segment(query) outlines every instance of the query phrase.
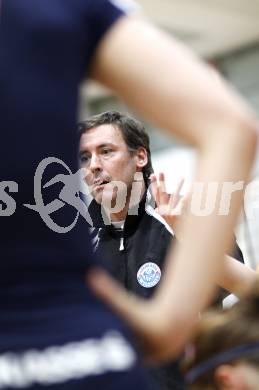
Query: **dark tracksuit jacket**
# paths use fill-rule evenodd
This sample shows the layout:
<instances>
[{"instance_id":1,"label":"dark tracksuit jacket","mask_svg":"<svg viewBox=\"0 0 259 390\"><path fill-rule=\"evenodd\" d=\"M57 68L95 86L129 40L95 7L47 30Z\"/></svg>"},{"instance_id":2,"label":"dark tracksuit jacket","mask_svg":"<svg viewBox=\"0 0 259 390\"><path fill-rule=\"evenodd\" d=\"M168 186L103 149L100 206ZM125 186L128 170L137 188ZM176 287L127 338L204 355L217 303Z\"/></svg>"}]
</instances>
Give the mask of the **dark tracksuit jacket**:
<instances>
[{"instance_id":1,"label":"dark tracksuit jacket","mask_svg":"<svg viewBox=\"0 0 259 390\"><path fill-rule=\"evenodd\" d=\"M105 225L101 212L101 207L93 200L90 206L89 211L93 221L94 227L91 232L93 246L99 262L119 281L129 290L142 297L147 298L151 296L159 282L160 277L163 277L163 270L167 252L171 243L173 245L175 238L170 228L166 223L154 210L154 203L149 193L142 198L138 206L130 210L125 221L123 230L114 228L114 225ZM159 384L161 390L171 390L184 389L184 381L180 374L177 363L171 363L150 371L152 375ZM239 260L243 261L242 253L236 244L233 256Z\"/></svg>"}]
</instances>

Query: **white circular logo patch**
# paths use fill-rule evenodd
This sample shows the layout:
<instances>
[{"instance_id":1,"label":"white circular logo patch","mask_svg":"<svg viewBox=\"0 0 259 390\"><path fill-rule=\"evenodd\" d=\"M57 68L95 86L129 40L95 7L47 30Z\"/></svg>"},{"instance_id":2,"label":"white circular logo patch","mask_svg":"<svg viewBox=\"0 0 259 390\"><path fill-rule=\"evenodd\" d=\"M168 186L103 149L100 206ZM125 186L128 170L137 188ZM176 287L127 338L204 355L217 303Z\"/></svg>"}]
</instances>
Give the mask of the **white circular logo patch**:
<instances>
[{"instance_id":1,"label":"white circular logo patch","mask_svg":"<svg viewBox=\"0 0 259 390\"><path fill-rule=\"evenodd\" d=\"M158 265L152 262L147 262L140 267L138 271L137 276L138 283L142 286L146 288L150 288L155 286L160 281L161 275L161 271Z\"/></svg>"}]
</instances>

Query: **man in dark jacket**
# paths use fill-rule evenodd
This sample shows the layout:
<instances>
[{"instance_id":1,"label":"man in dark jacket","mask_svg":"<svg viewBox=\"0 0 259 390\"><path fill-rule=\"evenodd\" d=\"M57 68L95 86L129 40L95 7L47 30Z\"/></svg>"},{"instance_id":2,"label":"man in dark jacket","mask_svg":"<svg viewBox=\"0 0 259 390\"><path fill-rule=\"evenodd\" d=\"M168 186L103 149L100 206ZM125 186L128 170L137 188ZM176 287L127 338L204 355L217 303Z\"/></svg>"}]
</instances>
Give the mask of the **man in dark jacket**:
<instances>
[{"instance_id":1,"label":"man in dark jacket","mask_svg":"<svg viewBox=\"0 0 259 390\"><path fill-rule=\"evenodd\" d=\"M86 181L94 198L89 207L89 212L93 220L92 237L94 248L98 258L107 270L129 290L143 297L147 298L151 296L163 273L163 267L168 249L174 235L173 231L165 221L155 210L155 204L149 189L149 176L153 171L149 143L149 138L142 124L131 117L114 111L110 111L93 117L79 124L80 136L80 156L81 166L86 169ZM161 390L178 389L183 389L184 385L176 364L170 364L151 371L160 385ZM235 257L242 261L242 252L236 247Z\"/></svg>"}]
</instances>

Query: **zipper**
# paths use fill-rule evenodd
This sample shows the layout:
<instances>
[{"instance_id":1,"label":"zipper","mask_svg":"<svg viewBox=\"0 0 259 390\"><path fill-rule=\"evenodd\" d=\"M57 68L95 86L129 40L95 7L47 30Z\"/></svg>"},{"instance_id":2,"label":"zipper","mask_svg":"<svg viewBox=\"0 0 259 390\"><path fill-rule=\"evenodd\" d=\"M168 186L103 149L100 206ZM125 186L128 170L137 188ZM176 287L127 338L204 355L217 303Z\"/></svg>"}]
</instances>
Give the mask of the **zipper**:
<instances>
[{"instance_id":1,"label":"zipper","mask_svg":"<svg viewBox=\"0 0 259 390\"><path fill-rule=\"evenodd\" d=\"M120 242L119 251L123 251L125 249L124 246L124 237L120 237Z\"/></svg>"}]
</instances>

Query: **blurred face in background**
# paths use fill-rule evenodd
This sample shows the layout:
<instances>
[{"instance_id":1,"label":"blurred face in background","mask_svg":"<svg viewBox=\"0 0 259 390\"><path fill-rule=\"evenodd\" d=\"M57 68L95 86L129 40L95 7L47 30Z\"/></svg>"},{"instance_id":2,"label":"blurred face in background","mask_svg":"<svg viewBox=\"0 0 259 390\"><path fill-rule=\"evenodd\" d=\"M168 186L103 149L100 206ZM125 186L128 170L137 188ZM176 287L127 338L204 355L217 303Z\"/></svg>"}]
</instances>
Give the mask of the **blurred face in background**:
<instances>
[{"instance_id":1,"label":"blurred face in background","mask_svg":"<svg viewBox=\"0 0 259 390\"><path fill-rule=\"evenodd\" d=\"M216 369L214 375L215 381L217 384L217 389L222 390L259 390L259 367L246 362L244 357L244 361L241 361L234 364L223 364Z\"/></svg>"}]
</instances>

